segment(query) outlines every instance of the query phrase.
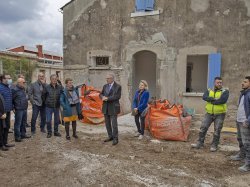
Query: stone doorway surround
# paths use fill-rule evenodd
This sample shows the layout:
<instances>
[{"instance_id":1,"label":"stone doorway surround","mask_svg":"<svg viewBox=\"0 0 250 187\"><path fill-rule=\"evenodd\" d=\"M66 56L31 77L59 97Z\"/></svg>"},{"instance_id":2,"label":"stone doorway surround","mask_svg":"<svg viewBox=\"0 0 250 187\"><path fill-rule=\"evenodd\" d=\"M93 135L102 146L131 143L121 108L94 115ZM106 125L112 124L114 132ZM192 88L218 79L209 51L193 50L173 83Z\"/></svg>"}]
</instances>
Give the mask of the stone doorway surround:
<instances>
[{"instance_id":1,"label":"stone doorway surround","mask_svg":"<svg viewBox=\"0 0 250 187\"><path fill-rule=\"evenodd\" d=\"M152 44L140 43L132 43L134 44L130 44L125 48L124 52L125 58L124 67L125 75L126 73L128 79L127 83L129 95L129 99L131 103L132 99L133 93L133 81L134 73L133 66L135 62L135 60L134 55L139 52L142 51L149 51L155 54L156 56L156 91L157 89L156 97L158 98L165 99L174 100L174 85L172 84L175 77L175 69L176 51L175 49L167 46L166 43L156 43Z\"/></svg>"}]
</instances>

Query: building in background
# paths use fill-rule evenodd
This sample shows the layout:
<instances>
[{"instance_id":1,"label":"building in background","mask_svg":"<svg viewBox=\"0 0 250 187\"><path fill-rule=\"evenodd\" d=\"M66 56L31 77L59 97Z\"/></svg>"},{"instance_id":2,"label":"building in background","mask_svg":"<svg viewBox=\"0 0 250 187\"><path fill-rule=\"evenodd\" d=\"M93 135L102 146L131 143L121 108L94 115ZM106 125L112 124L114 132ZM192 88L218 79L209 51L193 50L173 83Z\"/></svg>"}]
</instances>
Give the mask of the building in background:
<instances>
[{"instance_id":1,"label":"building in background","mask_svg":"<svg viewBox=\"0 0 250 187\"><path fill-rule=\"evenodd\" d=\"M122 108L125 113L130 111L132 96L142 78L149 82L149 90L152 96L164 99L168 99L172 102L179 103L196 110L196 113L204 113L205 103L202 99L203 92L212 85L215 76L222 76L225 86L230 89L229 108L229 113L233 120L237 101L237 96L240 90L240 82L243 77L250 74L250 7L249 0L141 0L72 0L63 7L63 28L64 72L65 76L70 76L79 83L87 82L100 88L104 85L106 72L114 72L117 81L122 85Z\"/></svg>"},{"instance_id":2,"label":"building in background","mask_svg":"<svg viewBox=\"0 0 250 187\"><path fill-rule=\"evenodd\" d=\"M18 62L24 59L29 62L34 63L36 66L32 73L30 75L30 79L32 82L36 80L39 72L43 72L44 73L46 78L46 82L49 82L50 75L53 74L57 74L60 80L63 80L63 58L61 55L54 52L43 50L43 46L41 45L37 45L36 47L22 46L7 49L4 51L0 51L0 61L7 60L5 59L12 60ZM16 74L18 74L24 72L25 70L21 67L16 69ZM4 69L4 67L1 67L2 66L1 64L0 68Z\"/></svg>"}]
</instances>

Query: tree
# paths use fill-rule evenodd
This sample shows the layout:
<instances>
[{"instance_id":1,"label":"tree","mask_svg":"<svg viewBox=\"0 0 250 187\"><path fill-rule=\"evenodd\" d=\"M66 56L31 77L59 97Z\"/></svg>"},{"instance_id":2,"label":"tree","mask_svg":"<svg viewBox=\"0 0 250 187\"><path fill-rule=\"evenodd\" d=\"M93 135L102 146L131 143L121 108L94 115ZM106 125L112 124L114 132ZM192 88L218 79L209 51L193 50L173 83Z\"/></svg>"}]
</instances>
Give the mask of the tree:
<instances>
[{"instance_id":1,"label":"tree","mask_svg":"<svg viewBox=\"0 0 250 187\"><path fill-rule=\"evenodd\" d=\"M13 80L17 80L18 74L23 74L25 77L28 84L32 81L32 74L35 69L36 69L37 65L36 63L25 58L22 58L18 60L13 60L5 58L1 58L3 65L3 73L7 73L10 74Z\"/></svg>"}]
</instances>

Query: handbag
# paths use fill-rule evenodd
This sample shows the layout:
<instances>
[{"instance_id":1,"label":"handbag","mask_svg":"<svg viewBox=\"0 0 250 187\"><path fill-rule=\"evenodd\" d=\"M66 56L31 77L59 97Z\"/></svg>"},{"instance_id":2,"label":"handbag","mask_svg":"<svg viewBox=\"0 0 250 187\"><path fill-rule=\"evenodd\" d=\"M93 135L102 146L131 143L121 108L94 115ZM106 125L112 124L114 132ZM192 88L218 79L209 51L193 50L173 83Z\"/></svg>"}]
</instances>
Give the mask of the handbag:
<instances>
[{"instance_id":1,"label":"handbag","mask_svg":"<svg viewBox=\"0 0 250 187\"><path fill-rule=\"evenodd\" d=\"M138 113L138 111L135 112L135 110L133 108L131 114L132 116L136 116Z\"/></svg>"},{"instance_id":2,"label":"handbag","mask_svg":"<svg viewBox=\"0 0 250 187\"><path fill-rule=\"evenodd\" d=\"M147 115L148 111L148 107L146 107L143 112L142 112L140 116L143 117L145 117Z\"/></svg>"}]
</instances>

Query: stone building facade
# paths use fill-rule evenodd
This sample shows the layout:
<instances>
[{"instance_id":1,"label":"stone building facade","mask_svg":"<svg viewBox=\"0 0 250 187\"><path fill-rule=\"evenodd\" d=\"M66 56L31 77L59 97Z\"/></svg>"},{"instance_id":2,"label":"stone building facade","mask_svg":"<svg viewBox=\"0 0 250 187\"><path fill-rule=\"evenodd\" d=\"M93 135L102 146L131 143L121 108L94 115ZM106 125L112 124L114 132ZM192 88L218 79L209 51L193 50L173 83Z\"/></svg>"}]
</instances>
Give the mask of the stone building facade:
<instances>
[{"instance_id":1,"label":"stone building facade","mask_svg":"<svg viewBox=\"0 0 250 187\"><path fill-rule=\"evenodd\" d=\"M160 0L150 1L154 3L153 10L138 10L138 3L144 0L72 0L63 7L64 35L64 77L72 77L76 83L87 83L100 88L105 84L105 76L109 71L114 73L118 82L122 85L122 108L124 113L129 112L132 96L137 87L139 80L144 79L149 82L151 96L169 100L176 103L181 103L190 108L195 108L197 113L203 113L205 103L201 98L203 92L210 84L215 72L219 73L224 80L224 85L230 90L229 107L230 112L234 112L241 85L241 81L246 75L250 75L250 0Z\"/></svg>"}]
</instances>

